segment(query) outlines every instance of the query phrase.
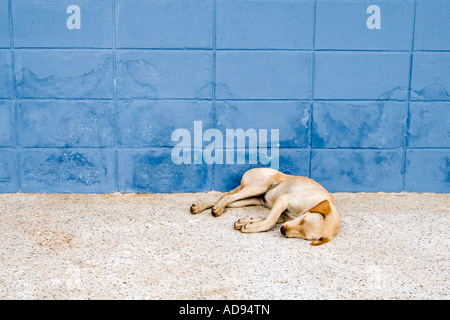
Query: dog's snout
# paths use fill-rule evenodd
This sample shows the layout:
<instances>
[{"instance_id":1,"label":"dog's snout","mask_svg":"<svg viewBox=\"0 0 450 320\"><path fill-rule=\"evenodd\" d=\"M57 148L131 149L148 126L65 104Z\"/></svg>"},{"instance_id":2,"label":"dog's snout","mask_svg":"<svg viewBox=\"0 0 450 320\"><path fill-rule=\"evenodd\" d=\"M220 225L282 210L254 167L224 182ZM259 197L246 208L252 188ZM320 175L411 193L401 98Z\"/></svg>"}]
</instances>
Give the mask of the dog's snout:
<instances>
[{"instance_id":1,"label":"dog's snout","mask_svg":"<svg viewBox=\"0 0 450 320\"><path fill-rule=\"evenodd\" d=\"M286 231L284 226L282 226L280 230L280 232L284 235L286 235Z\"/></svg>"}]
</instances>

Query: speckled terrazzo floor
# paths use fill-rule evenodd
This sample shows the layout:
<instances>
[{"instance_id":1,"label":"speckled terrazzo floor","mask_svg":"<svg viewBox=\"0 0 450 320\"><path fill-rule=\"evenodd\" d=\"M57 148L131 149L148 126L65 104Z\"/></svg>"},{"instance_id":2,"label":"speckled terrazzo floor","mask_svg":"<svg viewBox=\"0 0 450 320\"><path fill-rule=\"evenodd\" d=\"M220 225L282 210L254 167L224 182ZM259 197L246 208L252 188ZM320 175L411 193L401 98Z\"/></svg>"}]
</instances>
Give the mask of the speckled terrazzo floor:
<instances>
[{"instance_id":1,"label":"speckled terrazzo floor","mask_svg":"<svg viewBox=\"0 0 450 320\"><path fill-rule=\"evenodd\" d=\"M227 210L223 216L214 219L208 211L194 216L189 213L189 206L196 200L211 196L211 192L195 194L95 195L70 195L0 194L0 299L449 299L449 238L450 194L360 194L338 193L334 195L342 218L342 229L333 242L314 248L305 240L284 238L279 231L279 226L268 232L256 234L243 234L233 229L233 223L241 217L263 217L268 209L253 207Z\"/></svg>"}]
</instances>

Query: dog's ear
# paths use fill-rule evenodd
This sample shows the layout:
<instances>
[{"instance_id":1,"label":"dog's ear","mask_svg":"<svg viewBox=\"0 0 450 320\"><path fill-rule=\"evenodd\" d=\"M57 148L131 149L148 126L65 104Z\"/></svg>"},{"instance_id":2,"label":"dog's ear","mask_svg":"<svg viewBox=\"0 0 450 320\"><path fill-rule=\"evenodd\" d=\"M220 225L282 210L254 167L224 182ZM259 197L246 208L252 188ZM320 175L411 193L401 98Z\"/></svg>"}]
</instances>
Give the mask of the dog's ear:
<instances>
[{"instance_id":1,"label":"dog's ear","mask_svg":"<svg viewBox=\"0 0 450 320\"><path fill-rule=\"evenodd\" d=\"M322 214L324 217L325 219L327 215L331 213L331 209L330 204L328 200L324 200L309 210L309 212L318 213Z\"/></svg>"},{"instance_id":2,"label":"dog's ear","mask_svg":"<svg viewBox=\"0 0 450 320\"><path fill-rule=\"evenodd\" d=\"M330 238L322 237L318 240L314 240L310 243L312 246L316 246L324 244L332 240Z\"/></svg>"}]
</instances>

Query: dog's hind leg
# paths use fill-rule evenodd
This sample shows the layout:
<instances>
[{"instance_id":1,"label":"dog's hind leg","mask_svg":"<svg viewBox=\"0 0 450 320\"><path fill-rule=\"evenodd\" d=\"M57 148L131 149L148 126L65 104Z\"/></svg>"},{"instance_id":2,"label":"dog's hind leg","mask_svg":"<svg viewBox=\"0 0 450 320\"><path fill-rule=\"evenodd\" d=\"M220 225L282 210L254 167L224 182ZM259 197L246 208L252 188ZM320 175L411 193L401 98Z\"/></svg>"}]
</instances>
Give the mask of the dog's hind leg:
<instances>
[{"instance_id":1,"label":"dog's hind leg","mask_svg":"<svg viewBox=\"0 0 450 320\"><path fill-rule=\"evenodd\" d=\"M202 202L199 202L194 204L190 207L190 211L192 214L196 214L201 212L212 207L218 203L221 199L229 195L235 194L237 192L241 189L241 185L239 185L239 186L232 190L222 195L214 197L214 198L206 200Z\"/></svg>"},{"instance_id":2,"label":"dog's hind leg","mask_svg":"<svg viewBox=\"0 0 450 320\"><path fill-rule=\"evenodd\" d=\"M216 198L214 199L210 199L200 202L192 204L190 208L190 212L193 214L196 214L201 212L215 205L219 200L220 199Z\"/></svg>"},{"instance_id":3,"label":"dog's hind leg","mask_svg":"<svg viewBox=\"0 0 450 320\"><path fill-rule=\"evenodd\" d=\"M288 176L276 170L269 168L254 168L249 170L242 176L240 185L235 189L221 197L218 203L214 205L211 211L213 216L220 216L228 205L239 200L262 195L269 190L274 183L276 184L280 182Z\"/></svg>"},{"instance_id":4,"label":"dog's hind leg","mask_svg":"<svg viewBox=\"0 0 450 320\"><path fill-rule=\"evenodd\" d=\"M220 216L223 212L226 206L236 201L258 196L264 194L268 190L268 186L260 185L241 185L241 189L236 192L232 194L227 194L222 197L217 204L213 206L211 211L212 215L216 217Z\"/></svg>"},{"instance_id":5,"label":"dog's hind leg","mask_svg":"<svg viewBox=\"0 0 450 320\"><path fill-rule=\"evenodd\" d=\"M257 197L251 197L253 198L249 198L233 202L227 205L228 208L237 208L249 206L262 206L261 198ZM192 214L197 213L201 211L194 211L199 209L199 205L205 206L205 203L200 203L202 204L192 205L191 210ZM216 200L213 204L212 201L206 205L209 207L211 207L218 202ZM250 221L254 220L253 219L253 218L249 220Z\"/></svg>"},{"instance_id":6,"label":"dog's hind leg","mask_svg":"<svg viewBox=\"0 0 450 320\"><path fill-rule=\"evenodd\" d=\"M261 198L259 197L253 197L245 199L236 201L231 203L226 206L229 208L237 208L249 206L262 206Z\"/></svg>"},{"instance_id":7,"label":"dog's hind leg","mask_svg":"<svg viewBox=\"0 0 450 320\"><path fill-rule=\"evenodd\" d=\"M242 221L240 220L235 223L235 229L240 229L244 233L249 233L266 231L270 229L275 226L280 217L287 208L289 203L285 197L281 196L274 203L270 212L266 218L259 220L251 221L253 220L247 221ZM245 224L244 222L249 222Z\"/></svg>"}]
</instances>

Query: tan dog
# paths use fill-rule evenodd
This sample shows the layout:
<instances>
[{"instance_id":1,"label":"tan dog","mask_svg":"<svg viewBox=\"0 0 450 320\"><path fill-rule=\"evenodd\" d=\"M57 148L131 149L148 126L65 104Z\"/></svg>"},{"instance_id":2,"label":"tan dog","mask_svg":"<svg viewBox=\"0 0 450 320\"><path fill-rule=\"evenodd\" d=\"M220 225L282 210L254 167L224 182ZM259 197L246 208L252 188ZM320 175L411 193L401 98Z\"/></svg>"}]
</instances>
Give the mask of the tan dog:
<instances>
[{"instance_id":1,"label":"tan dog","mask_svg":"<svg viewBox=\"0 0 450 320\"><path fill-rule=\"evenodd\" d=\"M226 207L233 208L256 205L261 205L271 209L267 217L261 220L247 219L240 219L235 223L234 228L242 232L247 233L267 231L275 226L277 222L285 222L281 228L281 233L288 237L297 237L312 241L310 245L319 245L329 242L338 233L340 226L340 218L332 196L323 186L311 179L304 177L288 175L269 168L256 168L247 171L243 176L238 187L217 199L194 204L190 208L192 215L212 207L212 214L217 217L221 215Z\"/></svg>"}]
</instances>

